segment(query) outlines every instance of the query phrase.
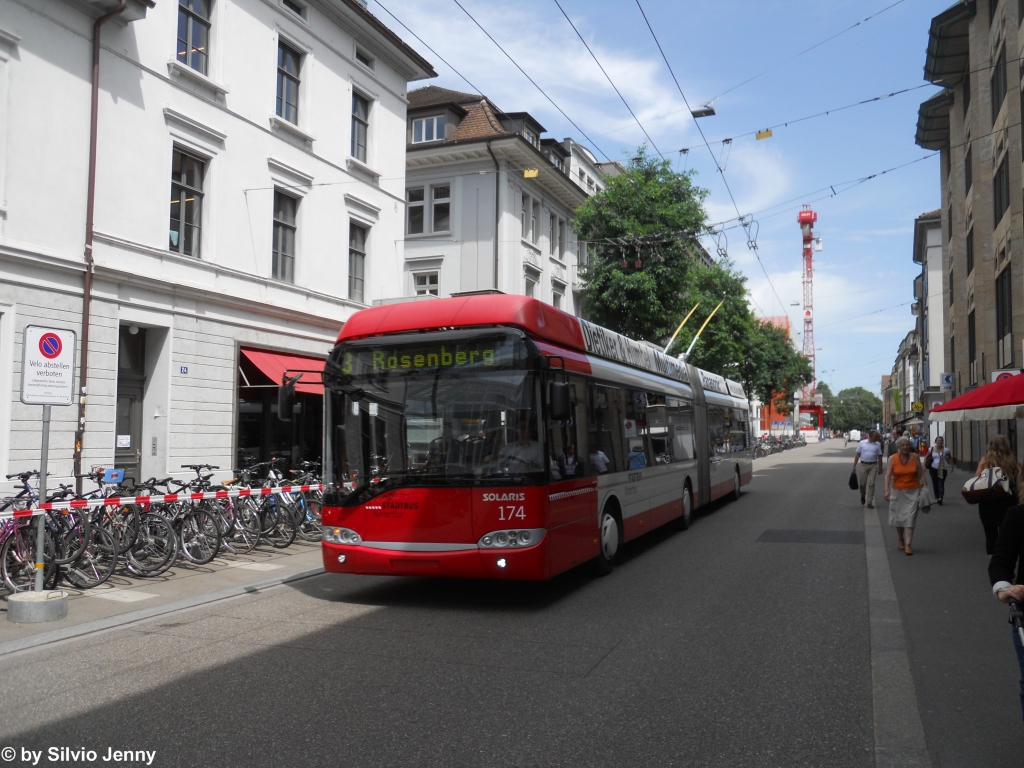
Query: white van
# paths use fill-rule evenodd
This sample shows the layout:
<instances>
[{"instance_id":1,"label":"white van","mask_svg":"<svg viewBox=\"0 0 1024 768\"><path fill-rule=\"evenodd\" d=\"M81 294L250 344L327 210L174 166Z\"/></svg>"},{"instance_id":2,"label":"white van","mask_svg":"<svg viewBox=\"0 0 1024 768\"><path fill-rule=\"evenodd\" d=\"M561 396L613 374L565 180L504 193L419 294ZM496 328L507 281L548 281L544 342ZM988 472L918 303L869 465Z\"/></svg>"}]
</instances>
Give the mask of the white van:
<instances>
[{"instance_id":1,"label":"white van","mask_svg":"<svg viewBox=\"0 0 1024 768\"><path fill-rule=\"evenodd\" d=\"M862 439L860 430L850 430L849 436L851 441L858 442Z\"/></svg>"}]
</instances>

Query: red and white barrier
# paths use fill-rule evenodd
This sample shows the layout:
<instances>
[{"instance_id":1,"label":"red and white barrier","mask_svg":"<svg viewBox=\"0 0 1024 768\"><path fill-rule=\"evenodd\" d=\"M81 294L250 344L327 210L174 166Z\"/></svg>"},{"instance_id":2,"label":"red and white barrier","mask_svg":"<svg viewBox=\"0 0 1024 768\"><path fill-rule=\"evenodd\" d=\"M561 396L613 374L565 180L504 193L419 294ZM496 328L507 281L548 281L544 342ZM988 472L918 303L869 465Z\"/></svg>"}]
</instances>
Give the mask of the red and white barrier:
<instances>
[{"instance_id":1,"label":"red and white barrier","mask_svg":"<svg viewBox=\"0 0 1024 768\"><path fill-rule=\"evenodd\" d=\"M26 518L39 514L43 511L58 511L108 506L140 505L144 508L154 503L170 503L256 496L264 496L322 490L326 487L322 484L309 484L251 488L245 487L205 492L181 493L127 497L99 497L91 499L76 499L43 503L32 509L0 511L0 520L14 518Z\"/></svg>"}]
</instances>

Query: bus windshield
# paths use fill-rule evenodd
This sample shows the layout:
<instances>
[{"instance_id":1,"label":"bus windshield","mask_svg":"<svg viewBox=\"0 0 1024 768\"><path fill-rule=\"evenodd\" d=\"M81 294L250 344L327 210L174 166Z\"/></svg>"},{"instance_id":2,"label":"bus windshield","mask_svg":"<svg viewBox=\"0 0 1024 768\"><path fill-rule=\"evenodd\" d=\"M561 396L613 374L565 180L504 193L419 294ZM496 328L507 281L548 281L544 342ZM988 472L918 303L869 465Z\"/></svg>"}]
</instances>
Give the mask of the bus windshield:
<instances>
[{"instance_id":1,"label":"bus windshield","mask_svg":"<svg viewBox=\"0 0 1024 768\"><path fill-rule=\"evenodd\" d=\"M341 482L356 485L387 476L389 484L442 485L476 485L542 483L547 477L537 372L531 371L526 341L514 332L485 336L463 331L361 341L338 345L328 358L325 380L332 393L332 453L336 478Z\"/></svg>"}]
</instances>

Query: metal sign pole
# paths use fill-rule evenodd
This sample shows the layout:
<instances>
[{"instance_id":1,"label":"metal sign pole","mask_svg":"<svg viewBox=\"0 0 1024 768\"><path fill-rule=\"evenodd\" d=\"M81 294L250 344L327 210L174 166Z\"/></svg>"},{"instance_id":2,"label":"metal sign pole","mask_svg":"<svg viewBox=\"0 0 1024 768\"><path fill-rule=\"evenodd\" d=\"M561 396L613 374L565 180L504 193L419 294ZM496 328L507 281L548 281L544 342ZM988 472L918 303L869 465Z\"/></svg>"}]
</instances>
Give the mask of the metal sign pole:
<instances>
[{"instance_id":1,"label":"metal sign pole","mask_svg":"<svg viewBox=\"0 0 1024 768\"><path fill-rule=\"evenodd\" d=\"M38 498L40 503L45 502L47 490L48 456L48 449L51 413L51 405L43 405L40 468L39 473ZM37 534L35 568L35 583L34 588L36 592L42 592L44 588L44 561L45 513L40 513L37 517Z\"/></svg>"}]
</instances>

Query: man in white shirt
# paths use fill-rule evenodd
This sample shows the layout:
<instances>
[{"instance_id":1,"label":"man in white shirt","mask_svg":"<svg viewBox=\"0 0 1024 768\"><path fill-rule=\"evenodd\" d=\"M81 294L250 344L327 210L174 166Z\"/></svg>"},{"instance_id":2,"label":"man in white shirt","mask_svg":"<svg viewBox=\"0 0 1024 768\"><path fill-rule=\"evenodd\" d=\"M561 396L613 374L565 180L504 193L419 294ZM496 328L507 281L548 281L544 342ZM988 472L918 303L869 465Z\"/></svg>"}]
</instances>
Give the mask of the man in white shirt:
<instances>
[{"instance_id":1,"label":"man in white shirt","mask_svg":"<svg viewBox=\"0 0 1024 768\"><path fill-rule=\"evenodd\" d=\"M874 508L875 481L881 468L883 445L876 430L871 430L866 438L860 442L856 451L853 468L857 472L862 506L866 500L868 508ZM860 462L860 468L858 471L858 462Z\"/></svg>"},{"instance_id":2,"label":"man in white shirt","mask_svg":"<svg viewBox=\"0 0 1024 768\"><path fill-rule=\"evenodd\" d=\"M605 453L597 447L590 455L590 461L598 474L607 474L610 461Z\"/></svg>"}]
</instances>

